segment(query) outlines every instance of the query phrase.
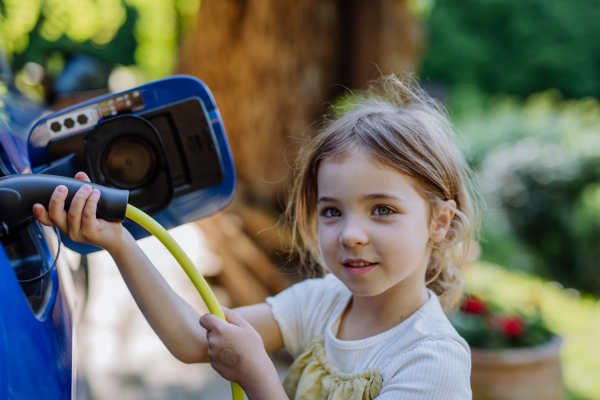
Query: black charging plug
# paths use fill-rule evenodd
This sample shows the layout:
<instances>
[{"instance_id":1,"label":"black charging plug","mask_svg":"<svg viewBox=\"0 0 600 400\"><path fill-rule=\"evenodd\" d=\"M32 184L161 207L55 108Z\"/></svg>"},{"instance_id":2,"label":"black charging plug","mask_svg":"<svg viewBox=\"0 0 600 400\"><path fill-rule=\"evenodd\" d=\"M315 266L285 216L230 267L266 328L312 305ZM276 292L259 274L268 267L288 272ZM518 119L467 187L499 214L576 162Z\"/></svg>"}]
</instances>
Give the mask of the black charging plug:
<instances>
[{"instance_id":1,"label":"black charging plug","mask_svg":"<svg viewBox=\"0 0 600 400\"><path fill-rule=\"evenodd\" d=\"M57 186L62 185L67 187L68 193L65 203L65 210L68 210L75 194L83 185L88 184L93 188L100 190L101 194L97 209L97 218L112 222L120 222L124 221L129 195L128 191L103 186L76 179L53 175L37 174L21 174L0 177L0 224L5 223L8 230L33 217L33 205L39 203L48 209L50 199Z\"/></svg>"}]
</instances>

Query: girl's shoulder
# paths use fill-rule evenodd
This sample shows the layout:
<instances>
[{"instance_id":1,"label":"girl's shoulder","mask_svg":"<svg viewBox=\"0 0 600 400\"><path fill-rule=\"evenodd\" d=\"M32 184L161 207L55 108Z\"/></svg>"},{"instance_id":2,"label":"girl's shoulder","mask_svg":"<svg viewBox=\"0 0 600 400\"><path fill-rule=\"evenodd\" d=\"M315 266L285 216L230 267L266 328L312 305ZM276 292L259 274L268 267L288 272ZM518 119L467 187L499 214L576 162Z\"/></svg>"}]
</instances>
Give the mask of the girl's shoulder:
<instances>
[{"instance_id":1,"label":"girl's shoulder","mask_svg":"<svg viewBox=\"0 0 600 400\"><path fill-rule=\"evenodd\" d=\"M292 292L296 300L307 304L317 304L327 300L331 301L338 298L351 295L350 292L342 282L331 273L327 273L324 277L320 278L307 279L293 285L275 297L279 296L287 292Z\"/></svg>"},{"instance_id":2,"label":"girl's shoulder","mask_svg":"<svg viewBox=\"0 0 600 400\"><path fill-rule=\"evenodd\" d=\"M470 386L471 364L470 351L464 347L461 339L451 334L435 334L423 339L401 352L380 369L384 386L380 394L381 398L390 399L402 398L416 392L422 395L414 398L423 399L471 399L472 395Z\"/></svg>"},{"instance_id":3,"label":"girl's shoulder","mask_svg":"<svg viewBox=\"0 0 600 400\"><path fill-rule=\"evenodd\" d=\"M441 339L447 339L463 348L466 353L470 355L470 349L467 343L458 333L448 318L441 305L438 296L432 290L428 289L431 298L418 310L415 322L412 327L415 333L414 340L411 347L415 345L419 342L424 343Z\"/></svg>"},{"instance_id":4,"label":"girl's shoulder","mask_svg":"<svg viewBox=\"0 0 600 400\"><path fill-rule=\"evenodd\" d=\"M345 298L351 296L350 292L341 281L332 274L328 273L322 278L307 279L293 285L271 299L270 304L276 301L289 302L296 307L300 307L304 310L310 310L313 316L320 318L334 311L339 302Z\"/></svg>"},{"instance_id":5,"label":"girl's shoulder","mask_svg":"<svg viewBox=\"0 0 600 400\"><path fill-rule=\"evenodd\" d=\"M352 293L332 274L327 274L324 278L308 279L293 285L275 296L267 298L266 301L271 307L274 318L278 322L286 347L295 357L311 338L322 333L330 317L335 314L337 309L347 303Z\"/></svg>"},{"instance_id":6,"label":"girl's shoulder","mask_svg":"<svg viewBox=\"0 0 600 400\"><path fill-rule=\"evenodd\" d=\"M470 373L471 355L469 346L452 325L441 306L438 298L433 291L429 290L430 299L413 315L408 319L412 319L401 333L394 335L395 343L387 349L390 357L382 369L384 380L388 380L402 371L414 369L419 370L439 370L438 372L452 375L452 371L461 371Z\"/></svg>"},{"instance_id":7,"label":"girl's shoulder","mask_svg":"<svg viewBox=\"0 0 600 400\"><path fill-rule=\"evenodd\" d=\"M384 387L380 397L387 399L404 397L417 388L424 398L441 398L464 399L471 398L469 378L471 370L471 356L469 346L453 327L440 304L438 297L429 289L430 299L416 312L401 324L399 331L394 333L392 340L380 349L388 356L380 366Z\"/></svg>"},{"instance_id":8,"label":"girl's shoulder","mask_svg":"<svg viewBox=\"0 0 600 400\"><path fill-rule=\"evenodd\" d=\"M323 278L308 279L295 285L295 289L298 299L301 300L306 308L320 311L314 314L320 318L326 318L338 308L344 306L351 296L351 292L347 288L339 279L329 272Z\"/></svg>"}]
</instances>

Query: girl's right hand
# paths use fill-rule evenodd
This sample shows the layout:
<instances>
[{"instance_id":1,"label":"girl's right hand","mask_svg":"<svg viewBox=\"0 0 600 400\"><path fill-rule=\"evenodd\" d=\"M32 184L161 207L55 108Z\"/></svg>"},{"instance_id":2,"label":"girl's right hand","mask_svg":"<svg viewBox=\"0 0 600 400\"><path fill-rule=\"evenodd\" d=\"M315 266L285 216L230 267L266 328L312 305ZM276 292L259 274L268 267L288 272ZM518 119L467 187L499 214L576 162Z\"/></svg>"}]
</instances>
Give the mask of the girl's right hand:
<instances>
[{"instance_id":1,"label":"girl's right hand","mask_svg":"<svg viewBox=\"0 0 600 400\"><path fill-rule=\"evenodd\" d=\"M65 211L65 200L69 190L61 184L55 190L51 197L47 212L42 204L36 203L33 207L34 216L38 221L47 226L56 227L65 235L74 241L86 243L98 246L110 251L118 246L121 241L124 230L120 222L109 222L96 218L96 210L101 194L98 189L92 190L91 185L85 185L79 189L73 198L68 212ZM90 182L89 177L83 172L78 172L74 178Z\"/></svg>"}]
</instances>

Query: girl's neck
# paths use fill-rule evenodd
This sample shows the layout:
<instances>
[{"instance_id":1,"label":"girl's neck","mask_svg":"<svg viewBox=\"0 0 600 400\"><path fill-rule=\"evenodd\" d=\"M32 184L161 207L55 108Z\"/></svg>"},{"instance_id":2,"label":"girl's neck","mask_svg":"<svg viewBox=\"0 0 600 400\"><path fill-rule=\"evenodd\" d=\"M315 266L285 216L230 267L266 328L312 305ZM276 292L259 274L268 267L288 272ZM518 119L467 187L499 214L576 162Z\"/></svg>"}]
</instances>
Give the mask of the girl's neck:
<instances>
[{"instance_id":1,"label":"girl's neck","mask_svg":"<svg viewBox=\"0 0 600 400\"><path fill-rule=\"evenodd\" d=\"M428 301L429 295L424 284L391 288L378 296L361 296L353 295L342 315L338 332L336 337L341 340L358 340L377 335L390 329L402 322L415 312Z\"/></svg>"}]
</instances>

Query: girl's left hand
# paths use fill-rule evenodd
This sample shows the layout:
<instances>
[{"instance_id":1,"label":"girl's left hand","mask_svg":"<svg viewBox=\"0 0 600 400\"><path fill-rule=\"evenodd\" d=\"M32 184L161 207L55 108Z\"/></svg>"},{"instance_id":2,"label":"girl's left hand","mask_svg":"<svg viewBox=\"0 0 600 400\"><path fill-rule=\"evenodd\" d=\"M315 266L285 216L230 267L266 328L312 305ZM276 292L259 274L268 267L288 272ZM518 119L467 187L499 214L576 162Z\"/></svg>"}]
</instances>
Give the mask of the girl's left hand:
<instances>
[{"instance_id":1,"label":"girl's left hand","mask_svg":"<svg viewBox=\"0 0 600 400\"><path fill-rule=\"evenodd\" d=\"M227 322L213 314L207 313L200 318L200 325L207 330L208 350L211 365L221 376L230 381L238 383L245 391L252 390L252 385L269 380L278 379L276 370L265 350L264 344L260 335L247 321L233 311L222 306Z\"/></svg>"}]
</instances>

